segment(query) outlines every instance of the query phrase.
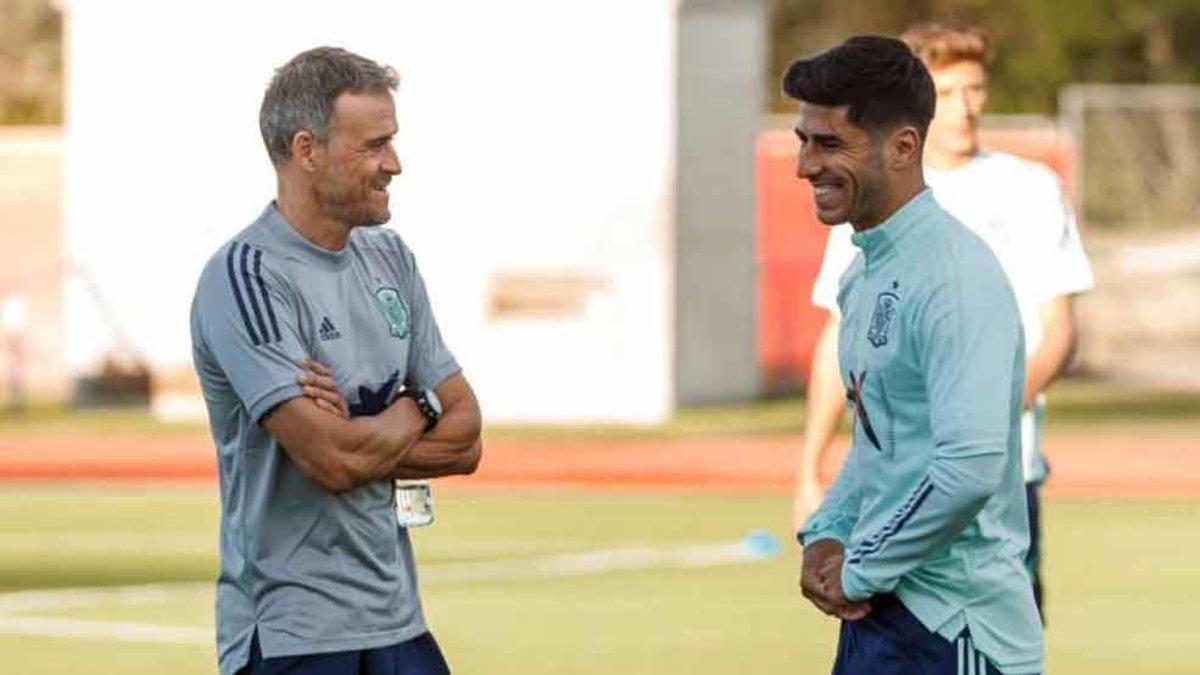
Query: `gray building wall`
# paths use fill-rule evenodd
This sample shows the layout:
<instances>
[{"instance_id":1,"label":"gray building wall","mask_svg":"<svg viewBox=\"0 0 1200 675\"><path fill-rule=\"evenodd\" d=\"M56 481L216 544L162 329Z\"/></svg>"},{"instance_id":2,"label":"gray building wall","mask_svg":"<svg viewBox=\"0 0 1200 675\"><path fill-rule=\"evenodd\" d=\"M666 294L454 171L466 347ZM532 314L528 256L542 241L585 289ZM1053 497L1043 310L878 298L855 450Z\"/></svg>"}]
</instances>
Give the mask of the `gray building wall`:
<instances>
[{"instance_id":1,"label":"gray building wall","mask_svg":"<svg viewBox=\"0 0 1200 675\"><path fill-rule=\"evenodd\" d=\"M757 270L755 246L755 183L754 146L765 106L761 82L767 56L767 4L762 0L685 0L680 7L678 78L677 207L675 294L675 375L677 404L707 403L751 398L759 394L759 370L757 352Z\"/></svg>"}]
</instances>

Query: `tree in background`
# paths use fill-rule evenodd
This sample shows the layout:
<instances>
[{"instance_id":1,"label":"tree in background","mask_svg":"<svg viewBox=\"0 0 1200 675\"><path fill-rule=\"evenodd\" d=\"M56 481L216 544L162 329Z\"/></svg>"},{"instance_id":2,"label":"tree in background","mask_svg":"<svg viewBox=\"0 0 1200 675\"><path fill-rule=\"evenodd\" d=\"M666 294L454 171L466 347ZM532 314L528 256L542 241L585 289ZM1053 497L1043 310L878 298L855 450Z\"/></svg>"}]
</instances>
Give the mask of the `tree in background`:
<instances>
[{"instance_id":1,"label":"tree in background","mask_svg":"<svg viewBox=\"0 0 1200 675\"><path fill-rule=\"evenodd\" d=\"M1200 53L1193 47L1200 43L1200 2L1193 0L897 0L880 3L876 0L779 0L774 9L772 67L767 79L773 110L791 110L779 87L779 74L797 57L825 49L856 33L898 34L911 23L924 20L957 21L979 25L990 31L995 49L989 108L996 113L1054 113L1059 90L1070 82L1200 82Z\"/></svg>"},{"instance_id":2,"label":"tree in background","mask_svg":"<svg viewBox=\"0 0 1200 675\"><path fill-rule=\"evenodd\" d=\"M58 124L62 122L63 97L62 12L47 0L3 0L0 4L0 124Z\"/></svg>"},{"instance_id":3,"label":"tree in background","mask_svg":"<svg viewBox=\"0 0 1200 675\"><path fill-rule=\"evenodd\" d=\"M898 34L910 23L921 20L955 20L984 26L997 45L989 108L996 112L1053 113L1059 90L1069 82L1200 82L1200 2L1193 0L893 0L776 0L773 18L770 69L764 76L773 111L791 110L779 88L779 76L793 59L831 46L856 33ZM0 124L27 123L61 124L63 99L63 14L53 0L3 0L0 4Z\"/></svg>"}]
</instances>

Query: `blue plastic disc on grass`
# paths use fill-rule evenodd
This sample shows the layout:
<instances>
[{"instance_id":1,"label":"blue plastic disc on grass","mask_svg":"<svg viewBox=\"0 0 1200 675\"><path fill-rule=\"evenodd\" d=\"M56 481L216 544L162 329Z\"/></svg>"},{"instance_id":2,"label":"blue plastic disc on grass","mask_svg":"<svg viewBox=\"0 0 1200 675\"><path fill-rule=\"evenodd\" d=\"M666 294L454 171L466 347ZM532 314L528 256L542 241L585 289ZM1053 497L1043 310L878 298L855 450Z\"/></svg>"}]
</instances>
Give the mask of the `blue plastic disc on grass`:
<instances>
[{"instance_id":1,"label":"blue plastic disc on grass","mask_svg":"<svg viewBox=\"0 0 1200 675\"><path fill-rule=\"evenodd\" d=\"M781 549L781 542L770 531L763 529L759 529L750 532L744 537L743 541L747 551L751 557L764 559L772 557L778 554Z\"/></svg>"}]
</instances>

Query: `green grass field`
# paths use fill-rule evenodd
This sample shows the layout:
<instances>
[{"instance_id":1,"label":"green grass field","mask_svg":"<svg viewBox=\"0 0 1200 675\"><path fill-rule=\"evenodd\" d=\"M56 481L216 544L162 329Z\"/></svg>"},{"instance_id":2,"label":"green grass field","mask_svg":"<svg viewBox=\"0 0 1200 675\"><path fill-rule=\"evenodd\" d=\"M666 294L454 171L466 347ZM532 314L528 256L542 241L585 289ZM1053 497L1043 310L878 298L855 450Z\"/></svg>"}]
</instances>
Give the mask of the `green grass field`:
<instances>
[{"instance_id":1,"label":"green grass field","mask_svg":"<svg viewBox=\"0 0 1200 675\"><path fill-rule=\"evenodd\" d=\"M796 551L786 544L782 554L766 560L690 567L634 562L631 569L602 570L559 576L531 564L578 552L645 547L667 552L686 545L737 541L752 529L767 528L785 538L786 505L780 496L441 493L438 524L416 534L427 616L458 674L595 674L827 673L837 627L803 602L796 589ZM217 505L212 487L6 487L0 490L0 663L4 672L55 675L70 673L210 673L215 671L211 635ZM1049 673L1185 673L1200 670L1194 599L1200 596L1200 503L1056 502L1047 506L1050 618L1048 637ZM30 594L29 589L136 585L163 583L152 591ZM113 623L149 633L139 641L116 640Z\"/></svg>"}]
</instances>

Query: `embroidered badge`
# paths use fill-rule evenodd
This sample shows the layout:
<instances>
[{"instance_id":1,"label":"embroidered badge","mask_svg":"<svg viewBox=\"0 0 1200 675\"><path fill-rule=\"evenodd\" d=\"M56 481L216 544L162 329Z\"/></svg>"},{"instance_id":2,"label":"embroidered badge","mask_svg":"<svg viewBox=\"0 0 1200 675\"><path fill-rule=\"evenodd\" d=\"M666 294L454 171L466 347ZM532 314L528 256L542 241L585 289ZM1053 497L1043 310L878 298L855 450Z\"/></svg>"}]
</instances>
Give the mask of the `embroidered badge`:
<instances>
[{"instance_id":1,"label":"embroidered badge","mask_svg":"<svg viewBox=\"0 0 1200 675\"><path fill-rule=\"evenodd\" d=\"M382 287L375 292L375 298L387 324L392 336L402 339L407 337L409 332L409 316L407 308L398 290L391 287Z\"/></svg>"},{"instance_id":2,"label":"embroidered badge","mask_svg":"<svg viewBox=\"0 0 1200 675\"><path fill-rule=\"evenodd\" d=\"M899 297L894 293L886 291L879 294L871 317L867 339L876 348L886 345L899 302Z\"/></svg>"}]
</instances>

